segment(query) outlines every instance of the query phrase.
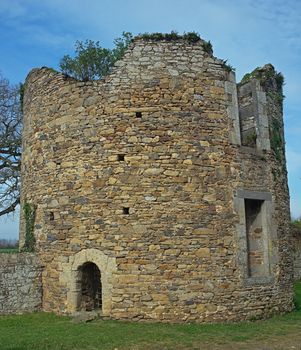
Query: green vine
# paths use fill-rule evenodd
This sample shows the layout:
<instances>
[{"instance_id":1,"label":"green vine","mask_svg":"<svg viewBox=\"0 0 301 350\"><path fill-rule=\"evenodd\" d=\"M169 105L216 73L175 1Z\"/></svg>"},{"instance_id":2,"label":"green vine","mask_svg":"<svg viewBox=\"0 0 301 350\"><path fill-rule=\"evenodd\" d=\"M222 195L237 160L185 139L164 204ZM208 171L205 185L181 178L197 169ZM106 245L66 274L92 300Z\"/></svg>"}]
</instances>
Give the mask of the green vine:
<instances>
[{"instance_id":1,"label":"green vine","mask_svg":"<svg viewBox=\"0 0 301 350\"><path fill-rule=\"evenodd\" d=\"M281 90L282 92L282 88L284 84L284 77L282 73L280 72L276 74L275 77L276 82L278 90Z\"/></svg>"},{"instance_id":2,"label":"green vine","mask_svg":"<svg viewBox=\"0 0 301 350\"><path fill-rule=\"evenodd\" d=\"M34 228L36 212L36 206L32 204L26 202L23 206L23 210L25 221L25 242L24 246L22 250L28 252L33 252L35 249L35 243L36 243L34 235Z\"/></svg>"},{"instance_id":3,"label":"green vine","mask_svg":"<svg viewBox=\"0 0 301 350\"><path fill-rule=\"evenodd\" d=\"M283 150L282 130L282 126L279 120L273 118L271 128L270 143L271 141L271 149L272 149L277 160L280 161L282 160Z\"/></svg>"},{"instance_id":4,"label":"green vine","mask_svg":"<svg viewBox=\"0 0 301 350\"><path fill-rule=\"evenodd\" d=\"M283 101L285 97L285 95L283 95L282 90L280 91L273 91L267 92L267 96L274 100L274 102L278 104L278 106L279 104L282 111L282 107Z\"/></svg>"}]
</instances>

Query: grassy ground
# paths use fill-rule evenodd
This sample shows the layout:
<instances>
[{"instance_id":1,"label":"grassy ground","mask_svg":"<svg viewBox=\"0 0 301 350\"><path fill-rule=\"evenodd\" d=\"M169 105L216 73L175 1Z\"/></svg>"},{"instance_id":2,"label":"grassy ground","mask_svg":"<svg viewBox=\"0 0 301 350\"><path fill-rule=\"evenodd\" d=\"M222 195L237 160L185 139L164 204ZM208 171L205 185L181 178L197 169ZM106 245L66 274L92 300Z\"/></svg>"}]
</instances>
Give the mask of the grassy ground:
<instances>
[{"instance_id":1,"label":"grassy ground","mask_svg":"<svg viewBox=\"0 0 301 350\"><path fill-rule=\"evenodd\" d=\"M297 310L292 313L263 321L247 322L232 324L185 324L179 325L173 324L120 322L116 321L96 321L84 324L73 324L68 317L59 317L52 314L41 313L13 316L0 316L0 350L77 350L84 349L88 350L125 349L141 349L145 350L154 349L203 349L207 350L222 349L263 349L267 350L276 349L301 349L301 281L295 286Z\"/></svg>"},{"instance_id":2,"label":"grassy ground","mask_svg":"<svg viewBox=\"0 0 301 350\"><path fill-rule=\"evenodd\" d=\"M0 248L0 254L3 253L17 253L19 251L18 248Z\"/></svg>"}]
</instances>

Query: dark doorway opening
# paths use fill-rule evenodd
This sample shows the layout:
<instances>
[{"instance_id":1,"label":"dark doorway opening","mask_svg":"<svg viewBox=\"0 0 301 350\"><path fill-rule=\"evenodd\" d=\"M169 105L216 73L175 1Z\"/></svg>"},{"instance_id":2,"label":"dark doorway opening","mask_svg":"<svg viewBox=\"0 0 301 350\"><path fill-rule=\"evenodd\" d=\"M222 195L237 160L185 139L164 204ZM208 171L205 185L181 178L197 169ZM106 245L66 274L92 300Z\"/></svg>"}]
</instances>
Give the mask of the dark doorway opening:
<instances>
[{"instance_id":1,"label":"dark doorway opening","mask_svg":"<svg viewBox=\"0 0 301 350\"><path fill-rule=\"evenodd\" d=\"M99 269L95 263L87 262L80 267L81 277L81 295L80 310L86 311L90 311L102 308L102 293L101 278L101 274Z\"/></svg>"}]
</instances>

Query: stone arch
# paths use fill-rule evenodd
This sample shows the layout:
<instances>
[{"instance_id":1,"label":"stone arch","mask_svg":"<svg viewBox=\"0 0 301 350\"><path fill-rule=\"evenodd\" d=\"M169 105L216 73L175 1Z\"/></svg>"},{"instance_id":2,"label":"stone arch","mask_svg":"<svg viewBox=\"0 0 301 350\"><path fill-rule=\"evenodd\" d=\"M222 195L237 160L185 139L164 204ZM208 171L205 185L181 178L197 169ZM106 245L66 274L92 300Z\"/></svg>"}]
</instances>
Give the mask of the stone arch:
<instances>
[{"instance_id":1,"label":"stone arch","mask_svg":"<svg viewBox=\"0 0 301 350\"><path fill-rule=\"evenodd\" d=\"M66 279L68 288L67 297L67 312L72 313L76 312L78 308L81 290L80 278L79 276L81 267L87 263L92 263L96 265L99 270L101 275L102 297L102 314L105 316L110 316L111 310L111 303L113 284L113 275L116 270L116 259L108 256L98 249L84 249L73 256L69 258L69 263L65 266L62 279Z\"/></svg>"}]
</instances>

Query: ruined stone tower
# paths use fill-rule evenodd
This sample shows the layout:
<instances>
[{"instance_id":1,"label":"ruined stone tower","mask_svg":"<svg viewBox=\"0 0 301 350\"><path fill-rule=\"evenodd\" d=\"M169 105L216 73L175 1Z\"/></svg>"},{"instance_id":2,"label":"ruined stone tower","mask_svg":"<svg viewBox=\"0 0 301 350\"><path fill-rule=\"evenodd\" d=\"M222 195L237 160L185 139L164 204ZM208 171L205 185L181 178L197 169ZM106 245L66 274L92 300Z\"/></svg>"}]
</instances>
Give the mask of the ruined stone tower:
<instances>
[{"instance_id":1,"label":"ruined stone tower","mask_svg":"<svg viewBox=\"0 0 301 350\"><path fill-rule=\"evenodd\" d=\"M22 170L22 203L35 208L34 234L37 254L43 267L43 310L61 313L98 309L106 316L119 319L182 321L207 321L242 320L292 310L292 266L289 237L289 202L284 153L281 77L270 64L254 72L237 85L234 74L223 61L213 57L207 43L202 40L192 43L183 39L171 41L136 38L122 59L104 80L91 82L80 82L46 68L34 69L26 80ZM21 219L21 242L25 242L26 222Z\"/></svg>"}]
</instances>

